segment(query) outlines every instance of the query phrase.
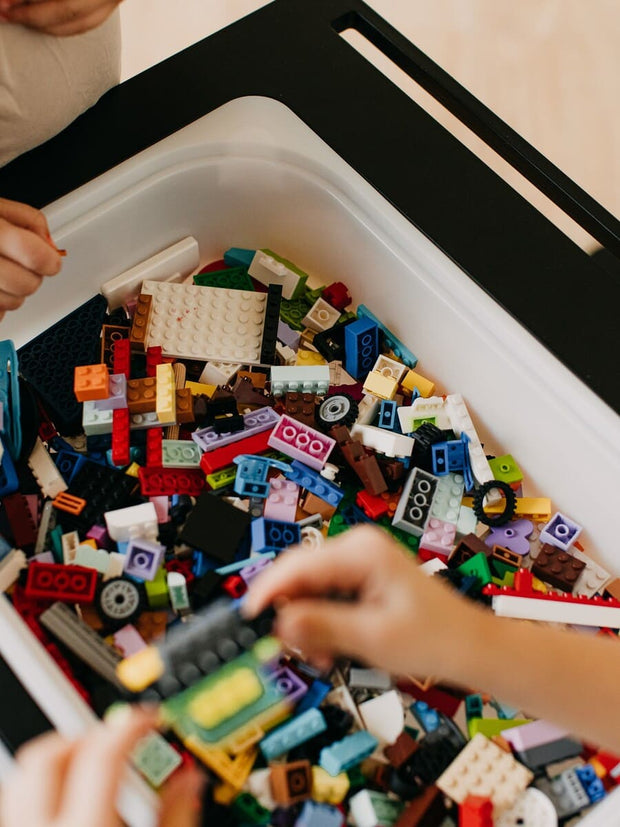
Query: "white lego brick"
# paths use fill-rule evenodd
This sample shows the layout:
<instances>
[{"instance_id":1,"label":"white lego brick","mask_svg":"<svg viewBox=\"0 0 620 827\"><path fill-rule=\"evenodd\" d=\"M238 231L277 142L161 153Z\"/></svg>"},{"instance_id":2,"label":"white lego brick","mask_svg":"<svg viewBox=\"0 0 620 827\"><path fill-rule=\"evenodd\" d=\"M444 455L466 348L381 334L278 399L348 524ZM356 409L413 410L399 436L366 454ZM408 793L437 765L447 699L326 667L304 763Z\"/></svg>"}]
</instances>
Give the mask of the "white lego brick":
<instances>
[{"instance_id":1,"label":"white lego brick","mask_svg":"<svg viewBox=\"0 0 620 827\"><path fill-rule=\"evenodd\" d=\"M317 550L323 547L325 543L325 538L321 531L313 526L309 525L301 527L301 546L310 549Z\"/></svg>"},{"instance_id":2,"label":"white lego brick","mask_svg":"<svg viewBox=\"0 0 620 827\"><path fill-rule=\"evenodd\" d=\"M255 770L251 772L245 784L244 789L248 791L258 801L260 805L271 811L273 811L277 806L272 794L270 779L271 770L268 766L267 768Z\"/></svg>"},{"instance_id":3,"label":"white lego brick","mask_svg":"<svg viewBox=\"0 0 620 827\"><path fill-rule=\"evenodd\" d=\"M134 414L130 416L130 430L143 430L155 427L160 427L165 428L176 424L176 421L164 422L160 421L156 412L153 411L141 414Z\"/></svg>"},{"instance_id":4,"label":"white lego brick","mask_svg":"<svg viewBox=\"0 0 620 827\"><path fill-rule=\"evenodd\" d=\"M400 694L395 690L390 690L360 704L358 708L367 730L377 738L381 745L393 744L402 732L404 728L404 712Z\"/></svg>"},{"instance_id":5,"label":"white lego brick","mask_svg":"<svg viewBox=\"0 0 620 827\"><path fill-rule=\"evenodd\" d=\"M95 405L95 401L87 401L83 403L83 410L82 425L86 436L104 435L112 433L113 421L113 410L98 410Z\"/></svg>"},{"instance_id":6,"label":"white lego brick","mask_svg":"<svg viewBox=\"0 0 620 827\"><path fill-rule=\"evenodd\" d=\"M121 306L140 292L140 288L144 280L181 282L198 268L200 259L198 243L195 238L189 236L138 264L104 283L101 288L102 293L108 302L109 309L113 310Z\"/></svg>"},{"instance_id":7,"label":"white lego brick","mask_svg":"<svg viewBox=\"0 0 620 827\"><path fill-rule=\"evenodd\" d=\"M578 549L573 548L570 553L574 557L581 561L585 562L586 568L582 571L573 588L572 593L579 596L592 597L598 593L602 593L607 585L613 578L611 574L586 554Z\"/></svg>"},{"instance_id":8,"label":"white lego brick","mask_svg":"<svg viewBox=\"0 0 620 827\"><path fill-rule=\"evenodd\" d=\"M262 283L266 285L275 284L282 286L282 297L288 300L292 298L301 276L282 262L262 250L257 250L248 270L249 275Z\"/></svg>"},{"instance_id":9,"label":"white lego brick","mask_svg":"<svg viewBox=\"0 0 620 827\"><path fill-rule=\"evenodd\" d=\"M438 558L434 557L426 561L419 567L422 572L427 575L431 576L444 570L448 568L445 562Z\"/></svg>"},{"instance_id":10,"label":"white lego brick","mask_svg":"<svg viewBox=\"0 0 620 827\"><path fill-rule=\"evenodd\" d=\"M161 346L163 355L178 358L257 365L261 364L261 350L268 295L264 293L181 284L173 284L144 281L141 292L152 296L147 346Z\"/></svg>"},{"instance_id":11,"label":"white lego brick","mask_svg":"<svg viewBox=\"0 0 620 827\"><path fill-rule=\"evenodd\" d=\"M62 492L66 491L68 487L49 454L39 437L37 437L33 450L28 460L28 464L44 496L53 499Z\"/></svg>"},{"instance_id":12,"label":"white lego brick","mask_svg":"<svg viewBox=\"0 0 620 827\"><path fill-rule=\"evenodd\" d=\"M319 297L303 319L302 322L306 327L316 332L321 332L327 330L332 327L337 323L341 313L333 307L326 301Z\"/></svg>"},{"instance_id":13,"label":"white lego brick","mask_svg":"<svg viewBox=\"0 0 620 827\"><path fill-rule=\"evenodd\" d=\"M348 682L350 688L364 688L386 692L391 688L392 684L391 676L386 672L380 669L351 667Z\"/></svg>"},{"instance_id":14,"label":"white lego brick","mask_svg":"<svg viewBox=\"0 0 620 827\"><path fill-rule=\"evenodd\" d=\"M450 427L450 423L443 398L438 396L425 398L421 397L415 400L412 405L399 407L397 411L401 428L404 433L410 433L414 431L414 424L416 420L425 419L434 419L435 424L438 428L445 429Z\"/></svg>"},{"instance_id":15,"label":"white lego brick","mask_svg":"<svg viewBox=\"0 0 620 827\"><path fill-rule=\"evenodd\" d=\"M231 384L237 373L243 368L243 364L209 361L206 364L198 380L201 383L212 385L224 385Z\"/></svg>"},{"instance_id":16,"label":"white lego brick","mask_svg":"<svg viewBox=\"0 0 620 827\"><path fill-rule=\"evenodd\" d=\"M382 827L396 824L399 816L405 805L401 802L389 797L386 793L368 789L362 789L350 798L348 804L349 812L356 827Z\"/></svg>"},{"instance_id":17,"label":"white lego brick","mask_svg":"<svg viewBox=\"0 0 620 827\"><path fill-rule=\"evenodd\" d=\"M558 821L557 813L553 804L549 797L534 787L529 787L520 794L513 806L499 815L494 822L495 827L516 827L520 825L527 825L527 827L557 827Z\"/></svg>"},{"instance_id":18,"label":"white lego brick","mask_svg":"<svg viewBox=\"0 0 620 827\"><path fill-rule=\"evenodd\" d=\"M351 431L352 438L359 438L364 445L390 457L401 457L403 458L411 456L413 449L415 440L409 437L391 432L384 429L369 425L362 425L355 423Z\"/></svg>"},{"instance_id":19,"label":"white lego brick","mask_svg":"<svg viewBox=\"0 0 620 827\"><path fill-rule=\"evenodd\" d=\"M0 593L4 592L14 584L18 577L21 570L25 568L27 564L25 555L23 551L18 549L12 549L0 562Z\"/></svg>"},{"instance_id":20,"label":"white lego brick","mask_svg":"<svg viewBox=\"0 0 620 827\"><path fill-rule=\"evenodd\" d=\"M492 597L492 607L495 614L499 616L596 627L604 627L614 629L620 629L620 608L613 606L583 604L559 600L532 598L510 595L497 595Z\"/></svg>"},{"instance_id":21,"label":"white lego brick","mask_svg":"<svg viewBox=\"0 0 620 827\"><path fill-rule=\"evenodd\" d=\"M109 537L116 541L126 541L138 537L149 539L157 536L158 530L157 516L153 502L146 503L106 512L104 516Z\"/></svg>"},{"instance_id":22,"label":"white lego brick","mask_svg":"<svg viewBox=\"0 0 620 827\"><path fill-rule=\"evenodd\" d=\"M468 447L471 467L473 475L477 483L481 484L493 480L494 476L475 428L463 398L459 393L446 396L445 407L449 417L450 426L459 439L464 432L469 439ZM497 490L490 492L487 499L490 504L499 501L500 495Z\"/></svg>"},{"instance_id":23,"label":"white lego brick","mask_svg":"<svg viewBox=\"0 0 620 827\"><path fill-rule=\"evenodd\" d=\"M273 366L270 372L271 390L272 394L279 396L284 394L288 391L303 393L313 393L321 395L327 393L330 381L328 365L301 366Z\"/></svg>"},{"instance_id":24,"label":"white lego brick","mask_svg":"<svg viewBox=\"0 0 620 827\"><path fill-rule=\"evenodd\" d=\"M382 374L384 377L393 379L398 383L400 383L409 369L402 363L396 360L390 358L382 354L380 354L371 370Z\"/></svg>"},{"instance_id":25,"label":"white lego brick","mask_svg":"<svg viewBox=\"0 0 620 827\"><path fill-rule=\"evenodd\" d=\"M471 533L475 533L477 525L477 518L473 509L461 505L459 509L456 531L457 539L459 539Z\"/></svg>"},{"instance_id":26,"label":"white lego brick","mask_svg":"<svg viewBox=\"0 0 620 827\"><path fill-rule=\"evenodd\" d=\"M70 564L74 563L76 553L80 543L79 535L77 531L72 531L62 535L61 539L61 543L63 559L64 564Z\"/></svg>"},{"instance_id":27,"label":"white lego brick","mask_svg":"<svg viewBox=\"0 0 620 827\"><path fill-rule=\"evenodd\" d=\"M108 567L103 576L103 582L123 575L124 569L125 556L118 552L110 552L108 556Z\"/></svg>"},{"instance_id":28,"label":"white lego brick","mask_svg":"<svg viewBox=\"0 0 620 827\"><path fill-rule=\"evenodd\" d=\"M372 394L365 394L362 399L358 404L358 414L355 425L370 425L374 421L379 411L381 400Z\"/></svg>"},{"instance_id":29,"label":"white lego brick","mask_svg":"<svg viewBox=\"0 0 620 827\"><path fill-rule=\"evenodd\" d=\"M513 757L481 734L477 733L438 779L436 783L439 789L460 805L469 794L490 798L497 813L514 805L518 797L534 778L533 774Z\"/></svg>"},{"instance_id":30,"label":"white lego brick","mask_svg":"<svg viewBox=\"0 0 620 827\"><path fill-rule=\"evenodd\" d=\"M288 346L281 343L282 342L276 341L276 354L285 366L292 366L296 364L297 356L296 352Z\"/></svg>"}]
</instances>

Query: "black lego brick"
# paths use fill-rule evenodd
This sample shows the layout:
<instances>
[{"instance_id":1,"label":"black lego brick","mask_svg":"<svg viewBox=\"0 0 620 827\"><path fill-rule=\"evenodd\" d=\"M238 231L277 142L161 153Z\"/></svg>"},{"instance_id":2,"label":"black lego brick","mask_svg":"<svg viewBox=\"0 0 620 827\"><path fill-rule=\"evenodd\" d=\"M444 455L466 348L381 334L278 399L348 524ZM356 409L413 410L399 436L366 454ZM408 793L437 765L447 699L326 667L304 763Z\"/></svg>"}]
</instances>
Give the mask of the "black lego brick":
<instances>
[{"instance_id":1,"label":"black lego brick","mask_svg":"<svg viewBox=\"0 0 620 827\"><path fill-rule=\"evenodd\" d=\"M204 492L197 499L195 507L189 516L180 534L180 540L193 548L204 552L225 564L233 562L237 551L251 522L251 516L209 492Z\"/></svg>"}]
</instances>

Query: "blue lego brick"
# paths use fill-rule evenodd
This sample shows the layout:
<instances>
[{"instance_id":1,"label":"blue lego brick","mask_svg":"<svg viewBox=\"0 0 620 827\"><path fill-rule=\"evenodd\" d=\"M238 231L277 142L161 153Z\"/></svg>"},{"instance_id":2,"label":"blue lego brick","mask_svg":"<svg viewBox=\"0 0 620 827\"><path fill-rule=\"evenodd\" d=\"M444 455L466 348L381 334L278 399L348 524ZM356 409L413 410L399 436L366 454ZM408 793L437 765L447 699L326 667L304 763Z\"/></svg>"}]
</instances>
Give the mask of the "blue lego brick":
<instances>
[{"instance_id":1,"label":"blue lego brick","mask_svg":"<svg viewBox=\"0 0 620 827\"><path fill-rule=\"evenodd\" d=\"M383 333L385 345L390 348L396 357L411 369L416 367L418 359L412 351L408 348L378 319L365 305L361 304L357 309L358 318L363 318L374 322Z\"/></svg>"},{"instance_id":2,"label":"blue lego brick","mask_svg":"<svg viewBox=\"0 0 620 827\"><path fill-rule=\"evenodd\" d=\"M332 805L318 803L309 800L305 802L300 814L294 824L294 827L340 827L344 824L342 812Z\"/></svg>"},{"instance_id":3,"label":"blue lego brick","mask_svg":"<svg viewBox=\"0 0 620 827\"><path fill-rule=\"evenodd\" d=\"M344 331L345 345L345 370L356 379L364 378L370 371L379 355L379 327L375 322L368 319L361 318L347 326Z\"/></svg>"},{"instance_id":4,"label":"blue lego brick","mask_svg":"<svg viewBox=\"0 0 620 827\"><path fill-rule=\"evenodd\" d=\"M337 485L324 477L319 473L298 460L294 460L291 465L291 469L285 473L286 477L301 487L314 494L325 501L332 506L337 507L344 496L344 491Z\"/></svg>"},{"instance_id":5,"label":"blue lego brick","mask_svg":"<svg viewBox=\"0 0 620 827\"><path fill-rule=\"evenodd\" d=\"M241 248L229 248L224 254L224 261L227 266L232 267L242 267L246 269L250 266L257 250L253 250Z\"/></svg>"},{"instance_id":6,"label":"blue lego brick","mask_svg":"<svg viewBox=\"0 0 620 827\"><path fill-rule=\"evenodd\" d=\"M427 733L434 731L438 728L441 722L441 717L439 713L425 702L421 701L416 701L410 705L410 710L426 734Z\"/></svg>"},{"instance_id":7,"label":"blue lego brick","mask_svg":"<svg viewBox=\"0 0 620 827\"><path fill-rule=\"evenodd\" d=\"M41 397L47 410L60 433L69 436L81 433L82 406L74 396L74 370L76 366L95 364L100 361L100 334L107 310L107 300L98 294L18 350L20 374L34 387Z\"/></svg>"},{"instance_id":8,"label":"blue lego brick","mask_svg":"<svg viewBox=\"0 0 620 827\"><path fill-rule=\"evenodd\" d=\"M332 689L332 685L316 678L310 686L306 694L299 703L296 708L296 714L300 714L311 708L318 708L323 701Z\"/></svg>"},{"instance_id":9,"label":"blue lego brick","mask_svg":"<svg viewBox=\"0 0 620 827\"><path fill-rule=\"evenodd\" d=\"M210 559L204 554L201 551L195 550L192 556L192 572L196 578L203 577L209 570L215 570L217 563L213 560Z\"/></svg>"},{"instance_id":10,"label":"blue lego brick","mask_svg":"<svg viewBox=\"0 0 620 827\"><path fill-rule=\"evenodd\" d=\"M381 403L377 425L381 428L397 433L402 433L397 413L398 406L396 402L392 400L382 400Z\"/></svg>"},{"instance_id":11,"label":"blue lego brick","mask_svg":"<svg viewBox=\"0 0 620 827\"><path fill-rule=\"evenodd\" d=\"M261 517L251 522L252 551L260 553L271 550L280 551L290 546L301 543L301 530L298 524L265 519Z\"/></svg>"},{"instance_id":12,"label":"blue lego brick","mask_svg":"<svg viewBox=\"0 0 620 827\"><path fill-rule=\"evenodd\" d=\"M234 484L234 491L241 496L256 497L263 499L269 497L270 485L267 479L269 470L274 468L285 473L290 469L290 465L271 458L249 454L243 454L234 458L233 462L238 466Z\"/></svg>"},{"instance_id":13,"label":"blue lego brick","mask_svg":"<svg viewBox=\"0 0 620 827\"><path fill-rule=\"evenodd\" d=\"M13 461L8 449L5 444L5 448L0 466L0 497L11 494L17 491L19 487L19 482ZM4 443L4 439L1 441Z\"/></svg>"},{"instance_id":14,"label":"blue lego brick","mask_svg":"<svg viewBox=\"0 0 620 827\"><path fill-rule=\"evenodd\" d=\"M360 763L372 754L379 744L378 739L366 730L360 730L329 746L322 749L319 758L319 765L334 777L340 773Z\"/></svg>"},{"instance_id":15,"label":"blue lego brick","mask_svg":"<svg viewBox=\"0 0 620 827\"><path fill-rule=\"evenodd\" d=\"M591 764L586 764L581 767L576 767L575 772L585 791L591 803L595 803L601 800L606 794L603 784Z\"/></svg>"},{"instance_id":16,"label":"blue lego brick","mask_svg":"<svg viewBox=\"0 0 620 827\"><path fill-rule=\"evenodd\" d=\"M326 730L327 726L324 716L318 709L312 708L299 715L297 715L289 721L271 732L258 743L264 757L268 761L273 759L301 744Z\"/></svg>"}]
</instances>

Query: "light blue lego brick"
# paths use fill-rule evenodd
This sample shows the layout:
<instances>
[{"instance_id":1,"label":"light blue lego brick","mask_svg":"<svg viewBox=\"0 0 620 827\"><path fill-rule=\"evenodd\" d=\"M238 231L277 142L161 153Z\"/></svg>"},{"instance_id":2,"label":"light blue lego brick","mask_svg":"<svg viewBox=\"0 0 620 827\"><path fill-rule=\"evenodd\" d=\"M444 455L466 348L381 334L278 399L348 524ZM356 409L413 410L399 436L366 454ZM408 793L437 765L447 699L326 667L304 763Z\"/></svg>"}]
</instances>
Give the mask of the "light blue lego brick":
<instances>
[{"instance_id":1,"label":"light blue lego brick","mask_svg":"<svg viewBox=\"0 0 620 827\"><path fill-rule=\"evenodd\" d=\"M195 443L188 440L180 440L164 439L162 442L162 466L172 468L199 468L202 454L199 448Z\"/></svg>"},{"instance_id":2,"label":"light blue lego brick","mask_svg":"<svg viewBox=\"0 0 620 827\"><path fill-rule=\"evenodd\" d=\"M410 710L419 724L426 733L432 732L438 728L441 722L441 718L438 712L423 701L416 701L410 705Z\"/></svg>"},{"instance_id":3,"label":"light blue lego brick","mask_svg":"<svg viewBox=\"0 0 620 827\"><path fill-rule=\"evenodd\" d=\"M379 327L375 322L369 319L361 318L345 327L344 332L345 356L345 371L358 380L364 378L371 370L379 354Z\"/></svg>"},{"instance_id":4,"label":"light blue lego brick","mask_svg":"<svg viewBox=\"0 0 620 827\"><path fill-rule=\"evenodd\" d=\"M384 334L384 342L403 363L412 369L416 367L418 359L412 351L408 348L378 319L365 305L362 304L357 307L357 314L359 318L365 318L373 321Z\"/></svg>"},{"instance_id":5,"label":"light blue lego brick","mask_svg":"<svg viewBox=\"0 0 620 827\"><path fill-rule=\"evenodd\" d=\"M433 497L430 512L430 517L438 519L448 523L456 524L458 521L460 508L464 490L464 480L462 474L458 473L450 473L437 479L437 483Z\"/></svg>"},{"instance_id":6,"label":"light blue lego brick","mask_svg":"<svg viewBox=\"0 0 620 827\"><path fill-rule=\"evenodd\" d=\"M323 701L332 689L332 685L317 678L313 682L304 696L296 708L296 714L300 714L311 708L318 708Z\"/></svg>"},{"instance_id":7,"label":"light blue lego brick","mask_svg":"<svg viewBox=\"0 0 620 827\"><path fill-rule=\"evenodd\" d=\"M344 495L344 491L337 485L324 477L319 473L298 460L294 460L289 471L285 472L285 477L335 507L339 505Z\"/></svg>"},{"instance_id":8,"label":"light blue lego brick","mask_svg":"<svg viewBox=\"0 0 620 827\"><path fill-rule=\"evenodd\" d=\"M379 744L378 739L366 730L361 730L349 736L322 749L320 754L319 765L334 777L340 773L360 763L372 754Z\"/></svg>"},{"instance_id":9,"label":"light blue lego brick","mask_svg":"<svg viewBox=\"0 0 620 827\"><path fill-rule=\"evenodd\" d=\"M337 808L327 804L322 804L309 800L304 803L303 808L298 818L295 822L294 827L340 827L344 824L343 815Z\"/></svg>"},{"instance_id":10,"label":"light blue lego brick","mask_svg":"<svg viewBox=\"0 0 620 827\"><path fill-rule=\"evenodd\" d=\"M402 433L397 413L398 404L392 400L382 400L379 413L378 424L377 422L378 427L398 433Z\"/></svg>"},{"instance_id":11,"label":"light blue lego brick","mask_svg":"<svg viewBox=\"0 0 620 827\"><path fill-rule=\"evenodd\" d=\"M276 554L273 550L262 554L253 555L252 557L246 558L216 569L216 573L225 576L235 573L252 564L255 564L262 560L269 560L275 558Z\"/></svg>"},{"instance_id":12,"label":"light blue lego brick","mask_svg":"<svg viewBox=\"0 0 620 827\"><path fill-rule=\"evenodd\" d=\"M227 266L232 267L243 267L246 269L250 266L257 250L253 250L241 248L229 248L224 254L224 261Z\"/></svg>"},{"instance_id":13,"label":"light blue lego brick","mask_svg":"<svg viewBox=\"0 0 620 827\"><path fill-rule=\"evenodd\" d=\"M258 743L264 757L268 761L277 757L298 745L325 731L327 727L323 714L318 709L312 708L296 716L286 723L271 732Z\"/></svg>"},{"instance_id":14,"label":"light blue lego brick","mask_svg":"<svg viewBox=\"0 0 620 827\"><path fill-rule=\"evenodd\" d=\"M264 499L268 497L271 486L267 480L269 470L274 468L284 473L290 470L290 465L271 458L255 455L243 454L234 458L233 462L238 466L234 486L234 491L241 496L256 497Z\"/></svg>"},{"instance_id":15,"label":"light blue lego brick","mask_svg":"<svg viewBox=\"0 0 620 827\"><path fill-rule=\"evenodd\" d=\"M260 553L270 550L280 551L290 546L301 543L301 530L298 524L266 519L262 517L253 521L251 525L252 551Z\"/></svg>"}]
</instances>

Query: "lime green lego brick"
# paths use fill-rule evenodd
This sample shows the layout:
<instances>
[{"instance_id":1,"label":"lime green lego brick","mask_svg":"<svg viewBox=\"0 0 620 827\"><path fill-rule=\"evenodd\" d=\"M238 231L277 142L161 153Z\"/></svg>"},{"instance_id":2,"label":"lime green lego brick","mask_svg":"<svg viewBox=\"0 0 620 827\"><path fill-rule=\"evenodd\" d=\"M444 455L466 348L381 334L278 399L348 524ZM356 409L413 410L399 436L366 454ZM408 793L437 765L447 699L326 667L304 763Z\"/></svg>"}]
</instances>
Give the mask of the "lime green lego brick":
<instances>
[{"instance_id":1,"label":"lime green lego brick","mask_svg":"<svg viewBox=\"0 0 620 827\"><path fill-rule=\"evenodd\" d=\"M512 585L508 582L504 583L503 581L506 577L508 575L512 574L512 578L514 581L514 575L518 568L506 562L493 559L492 562L492 567L495 574L493 581L502 579L501 585Z\"/></svg>"},{"instance_id":2,"label":"lime green lego brick","mask_svg":"<svg viewBox=\"0 0 620 827\"><path fill-rule=\"evenodd\" d=\"M254 291L254 286L252 280L248 274L247 269L243 267L237 267L211 272L198 274L194 276L194 284L200 286L224 288L250 291Z\"/></svg>"},{"instance_id":3,"label":"lime green lego brick","mask_svg":"<svg viewBox=\"0 0 620 827\"><path fill-rule=\"evenodd\" d=\"M509 454L489 460L489 465L493 474L494 479L507 483L511 485L521 482L523 479L523 475L517 463L511 455Z\"/></svg>"},{"instance_id":4,"label":"lime green lego brick","mask_svg":"<svg viewBox=\"0 0 620 827\"><path fill-rule=\"evenodd\" d=\"M162 567L158 571L155 577L152 581L145 581L144 585L150 610L161 610L169 607L169 600L167 584L167 573L166 569Z\"/></svg>"},{"instance_id":5,"label":"lime green lego brick","mask_svg":"<svg viewBox=\"0 0 620 827\"><path fill-rule=\"evenodd\" d=\"M492 583L500 587L506 586L510 588L514 587L515 570L507 570L504 574L502 579L495 577L492 578Z\"/></svg>"},{"instance_id":6,"label":"lime green lego brick","mask_svg":"<svg viewBox=\"0 0 620 827\"><path fill-rule=\"evenodd\" d=\"M180 755L166 740L162 735L156 732L151 732L139 742L132 756L132 760L135 766L151 785L156 788L160 787L181 764L182 760Z\"/></svg>"},{"instance_id":7,"label":"lime green lego brick","mask_svg":"<svg viewBox=\"0 0 620 827\"><path fill-rule=\"evenodd\" d=\"M306 287L304 295L307 300L313 305L317 300L322 297L322 293L327 287L324 285L311 290L310 288Z\"/></svg>"},{"instance_id":8,"label":"lime green lego brick","mask_svg":"<svg viewBox=\"0 0 620 827\"><path fill-rule=\"evenodd\" d=\"M299 281L292 295L292 300L302 297L307 292L306 287L306 283L309 275L292 262L275 253L269 249L265 248L260 251L268 256L281 263L290 270L299 276Z\"/></svg>"},{"instance_id":9,"label":"lime green lego brick","mask_svg":"<svg viewBox=\"0 0 620 827\"><path fill-rule=\"evenodd\" d=\"M485 585L491 583L492 579L487 556L482 552L476 554L456 569L465 576L475 576L479 580L481 589Z\"/></svg>"},{"instance_id":10,"label":"lime green lego brick","mask_svg":"<svg viewBox=\"0 0 620 827\"><path fill-rule=\"evenodd\" d=\"M265 808L248 792L242 792L234 801L231 808L234 815L238 818L240 823L244 825L258 825L269 825L271 820L271 812Z\"/></svg>"},{"instance_id":11,"label":"lime green lego brick","mask_svg":"<svg viewBox=\"0 0 620 827\"><path fill-rule=\"evenodd\" d=\"M230 465L206 476L207 483L208 483L212 490L217 490L233 484L236 477L237 467L236 465Z\"/></svg>"},{"instance_id":12,"label":"lime green lego brick","mask_svg":"<svg viewBox=\"0 0 620 827\"><path fill-rule=\"evenodd\" d=\"M531 719L513 719L509 720L492 718L471 718L467 723L469 738L473 738L475 734L481 733L490 739L508 729L526 724L531 723Z\"/></svg>"},{"instance_id":13,"label":"lime green lego brick","mask_svg":"<svg viewBox=\"0 0 620 827\"><path fill-rule=\"evenodd\" d=\"M342 323L351 320L357 319L357 315L351 311L344 311L338 319L338 323Z\"/></svg>"},{"instance_id":14,"label":"lime green lego brick","mask_svg":"<svg viewBox=\"0 0 620 827\"><path fill-rule=\"evenodd\" d=\"M432 416L428 417L424 417L412 420L413 430L414 431L416 430L424 424L429 423L436 426L436 417Z\"/></svg>"}]
</instances>

